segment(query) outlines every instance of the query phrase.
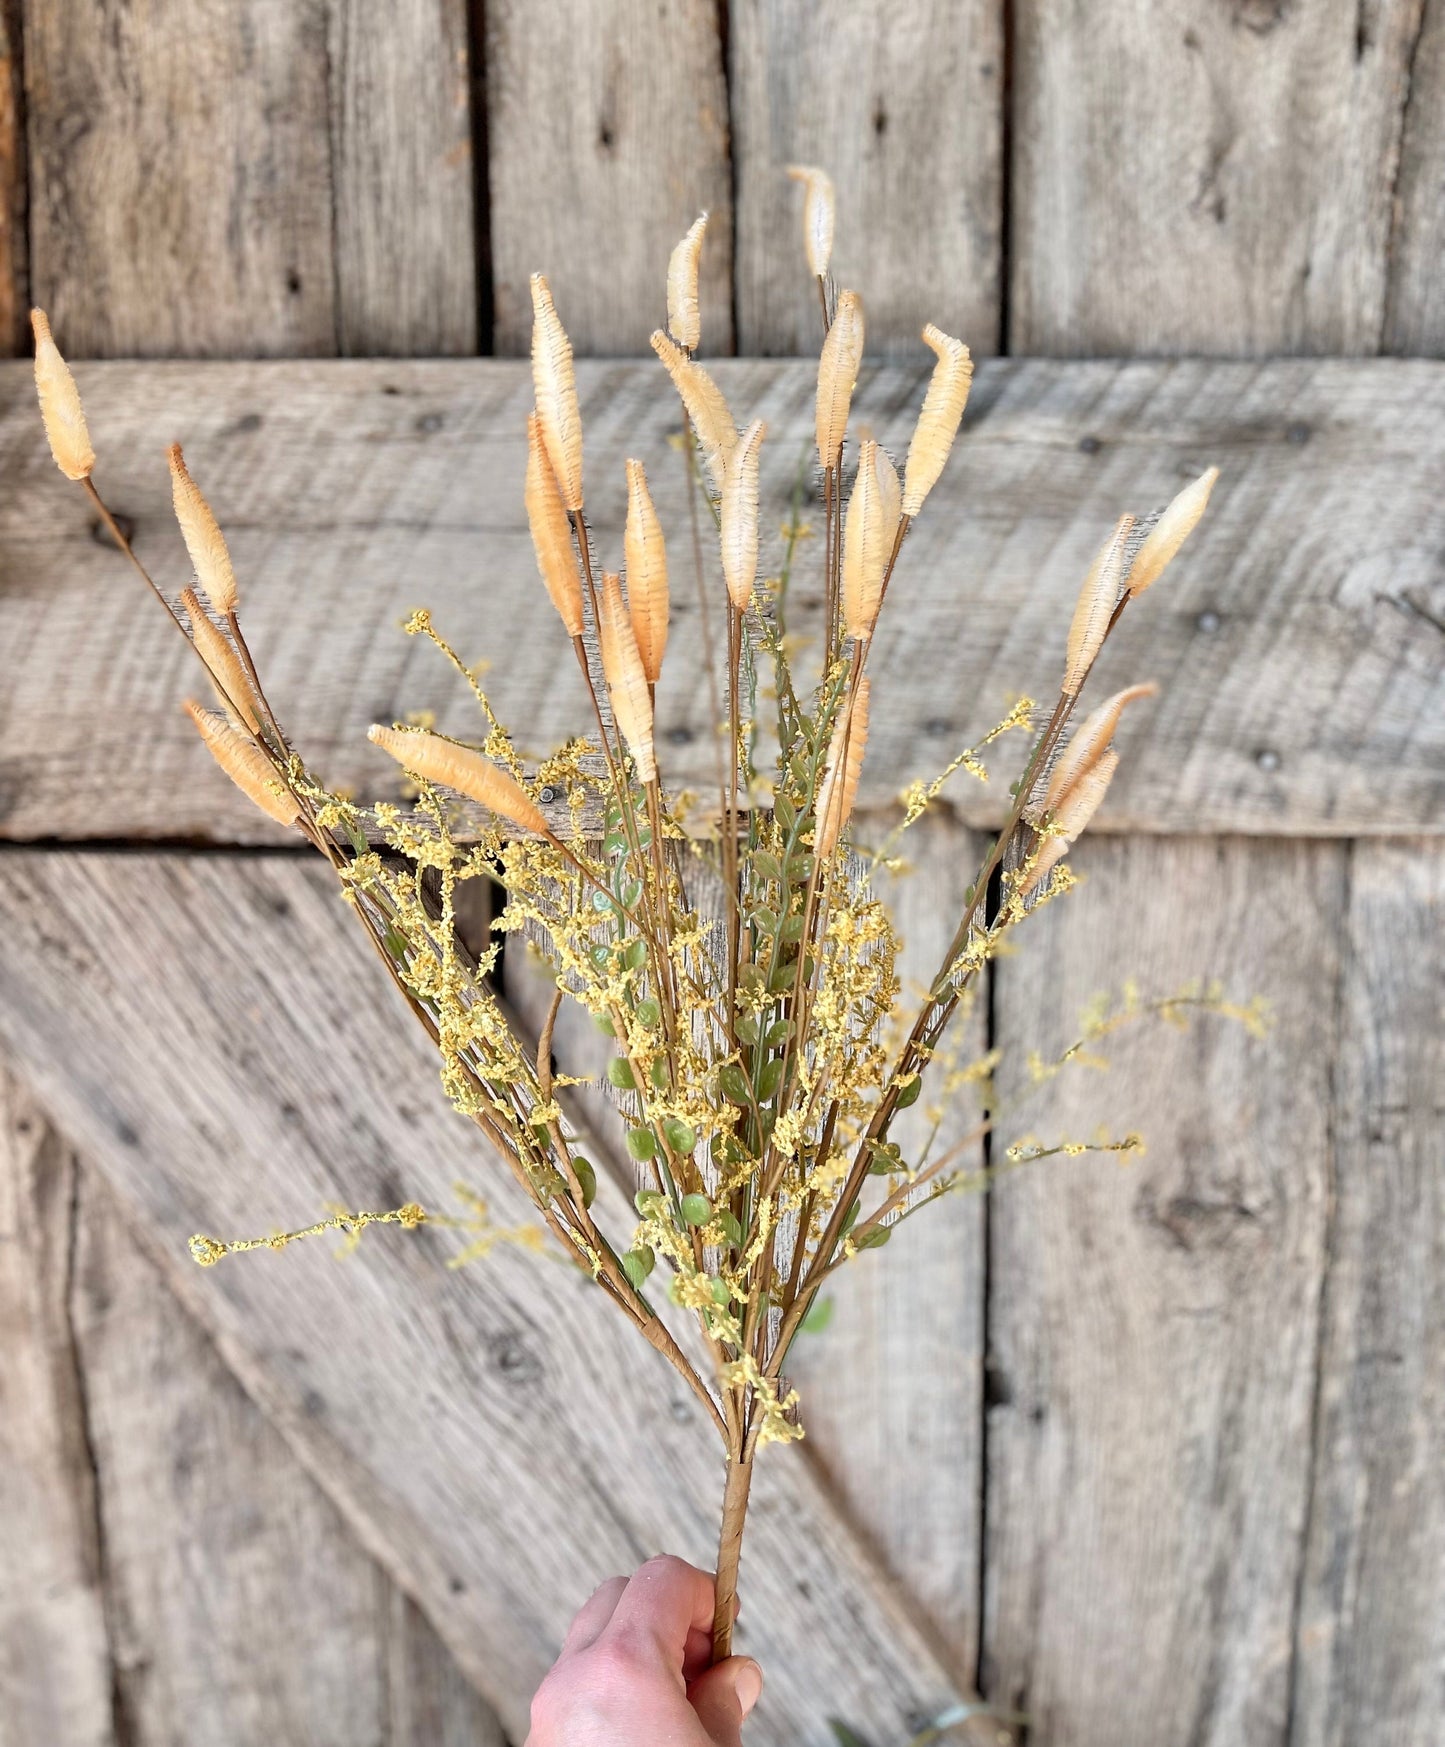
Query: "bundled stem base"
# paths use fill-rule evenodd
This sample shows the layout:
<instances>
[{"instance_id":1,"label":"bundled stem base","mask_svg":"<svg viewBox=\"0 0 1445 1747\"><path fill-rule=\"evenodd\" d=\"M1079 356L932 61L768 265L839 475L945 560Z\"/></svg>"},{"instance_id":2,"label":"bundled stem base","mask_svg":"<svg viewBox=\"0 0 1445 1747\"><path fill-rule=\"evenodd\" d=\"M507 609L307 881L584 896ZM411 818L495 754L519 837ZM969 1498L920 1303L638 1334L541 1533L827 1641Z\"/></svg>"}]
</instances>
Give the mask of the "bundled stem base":
<instances>
[{"instance_id":1,"label":"bundled stem base","mask_svg":"<svg viewBox=\"0 0 1445 1747\"><path fill-rule=\"evenodd\" d=\"M736 1604L741 1548L752 1478L752 1459L730 1451L724 1495L715 1586L715 1606L713 1631L714 1663L730 1656Z\"/></svg>"}]
</instances>

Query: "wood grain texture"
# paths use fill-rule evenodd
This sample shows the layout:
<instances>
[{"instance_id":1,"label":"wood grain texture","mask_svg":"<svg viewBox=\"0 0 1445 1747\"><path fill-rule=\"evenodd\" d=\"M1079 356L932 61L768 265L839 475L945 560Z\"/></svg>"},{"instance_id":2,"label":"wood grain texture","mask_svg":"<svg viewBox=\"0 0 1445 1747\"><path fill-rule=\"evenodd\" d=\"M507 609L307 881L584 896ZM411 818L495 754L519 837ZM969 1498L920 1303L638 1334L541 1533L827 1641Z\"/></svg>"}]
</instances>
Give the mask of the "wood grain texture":
<instances>
[{"instance_id":1,"label":"wood grain texture","mask_svg":"<svg viewBox=\"0 0 1445 1747\"><path fill-rule=\"evenodd\" d=\"M935 772L1000 718L1013 692L1052 695L1078 582L1118 511L1154 507L1212 460L1224 469L1206 522L1165 580L1129 612L1097 675L1099 689L1153 677L1164 696L1123 730L1121 771L1098 824L1105 830L1336 834L1439 830L1445 819L1445 506L1437 487L1445 440L1445 367L1392 361L1266 364L997 362L982 367L962 441L904 551L877 638L873 724L859 804L885 806L906 779ZM273 700L318 772L372 795L397 777L363 737L369 722L432 706L445 732L472 733L476 708L429 648L398 629L409 609L425 602L468 660L491 659L488 687L527 750L541 753L584 727L586 706L536 571L521 505L528 368L524 364L94 365L81 372L105 491L135 524L140 549L173 591L187 576L160 451L178 436L230 539L243 592L242 614ZM192 659L53 467L38 431L28 370L0 366L0 459L13 486L0 508L0 645L17 653L0 705L0 833L12 837L274 839L274 829L216 776L177 705L197 683ZM591 363L580 371L592 524L602 556L621 553L624 453L643 456L673 553L673 629L659 694L659 753L667 781L711 787L713 763L681 459L667 444L679 416L657 366ZM717 371L736 411L769 419L764 481L773 530L813 430L811 372L797 364L729 362ZM869 366L858 385L856 413L896 447L907 443L924 373ZM1016 753L1005 742L989 789L957 777L948 793L967 825L998 823ZM817 542L805 546L791 610L804 635L818 624Z\"/></svg>"},{"instance_id":2,"label":"wood grain texture","mask_svg":"<svg viewBox=\"0 0 1445 1747\"><path fill-rule=\"evenodd\" d=\"M292 858L49 855L14 852L0 859L0 923L14 943L0 964L0 1030L57 1113L156 1241L158 1262L227 1362L393 1576L416 1597L515 1737L567 1619L604 1571L630 1567L661 1546L709 1561L722 1471L711 1432L671 1374L586 1283L562 1267L506 1247L463 1273L442 1266L456 1242L441 1232L383 1234L343 1268L321 1244L199 1273L184 1252L192 1230L233 1234L313 1219L327 1201L391 1207L412 1196L446 1210L458 1179L483 1187L501 1224L521 1213L496 1164L442 1103L428 1046L410 1030L322 872ZM753 1734L760 1747L826 1742L830 1710L887 1741L953 1699L957 1689L793 1451L762 1463L744 1568L743 1644L766 1649L770 1679ZM603 1176L597 1206L606 1225L627 1230L623 1195ZM389 1091L375 1096L382 1062Z\"/></svg>"},{"instance_id":3,"label":"wood grain texture","mask_svg":"<svg viewBox=\"0 0 1445 1747\"><path fill-rule=\"evenodd\" d=\"M997 1008L1005 1100L1027 1083L1022 1052L1036 1046L1049 1058L1076 1033L1076 1015L1090 997L1132 973L1146 994L1168 993L1197 976L1272 1000L1277 1023L1265 1042L1207 1017L1178 1032L1155 1023L1117 1037L1106 1081L1084 1069L1056 1081L1009 1123L1003 1141L1031 1132L1045 1140L1142 1130L1149 1151L1134 1163L1091 1157L1055 1159L1007 1178L993 1196L991 1231L985 1683L990 1696L1027 1711L1038 1739L1135 1747L1274 1747L1285 1739L1299 1570L1308 1494L1320 1294L1326 1257L1330 1117L1348 849L1340 845L1201 842L1086 842L1076 861L1089 887L1028 924L1040 934L1000 967Z\"/></svg>"},{"instance_id":4,"label":"wood grain texture","mask_svg":"<svg viewBox=\"0 0 1445 1747\"><path fill-rule=\"evenodd\" d=\"M1385 328L1393 202L1422 0L1385 0L1373 5L1296 6L1285 0L1240 0L1209 8L1135 0L1087 8L1066 0L1031 0L1017 10L1010 349L1062 355L1155 354L1372 353ZM1438 257L1439 215L1409 214L1430 260ZM1438 166L1424 168L1417 130L1415 167L1438 187Z\"/></svg>"},{"instance_id":5,"label":"wood grain texture","mask_svg":"<svg viewBox=\"0 0 1445 1747\"><path fill-rule=\"evenodd\" d=\"M124 1227L119 1203L93 1172L82 1171L78 1198L73 1313L99 1492L118 1713L137 1747L184 1741L190 1747L265 1747L271 1743L435 1742L440 1747L504 1747L499 1724L415 1609L354 1540L342 1519L235 1380ZM70 1747L71 1736L54 1736L54 1747Z\"/></svg>"},{"instance_id":6,"label":"wood grain texture","mask_svg":"<svg viewBox=\"0 0 1445 1747\"><path fill-rule=\"evenodd\" d=\"M337 350L348 355L465 355L477 351L477 288L466 0L333 0L330 49L332 158L335 192Z\"/></svg>"},{"instance_id":7,"label":"wood grain texture","mask_svg":"<svg viewBox=\"0 0 1445 1747\"><path fill-rule=\"evenodd\" d=\"M27 349L29 292L28 181L25 120L22 10L24 0L0 0L0 355L23 354Z\"/></svg>"},{"instance_id":8,"label":"wood grain texture","mask_svg":"<svg viewBox=\"0 0 1445 1747\"><path fill-rule=\"evenodd\" d=\"M485 9L491 242L496 353L517 354L529 349L531 325L530 274L547 273L561 317L579 354L646 353L650 331L665 323L665 276L670 250L702 209L712 214L702 258L703 349L714 352L732 350L731 281L732 229L727 97L717 7L708 0L680 0L663 7L640 0L490 0Z\"/></svg>"},{"instance_id":9,"label":"wood grain texture","mask_svg":"<svg viewBox=\"0 0 1445 1747\"><path fill-rule=\"evenodd\" d=\"M114 1747L110 1661L93 1466L87 1438L84 1394L70 1311L76 1162L5 1061L0 1061L0 1420L0 1742L9 1747L45 1742L60 1747Z\"/></svg>"},{"instance_id":10,"label":"wood grain texture","mask_svg":"<svg viewBox=\"0 0 1445 1747\"><path fill-rule=\"evenodd\" d=\"M866 1253L834 1277L825 1294L835 1305L825 1329L801 1335L789 1356L790 1379L802 1392L808 1444L834 1491L903 1590L922 1609L957 1678L972 1682L978 1641L982 1474L984 1206L980 1195L958 1193L901 1226L883 1253ZM964 891L982 859L983 841L942 819L917 824L902 846L915 872L884 890L906 944L898 966L907 1000L920 1005L964 908ZM902 1116L894 1131L907 1159L920 1160L931 1129L927 1096ZM962 1091L940 1126L934 1149L948 1146L972 1125L975 1110ZM983 1053L984 1017L977 1012L950 1043L961 1065ZM855 824L857 841L878 841L883 834L866 818ZM981 1146L962 1167L976 1169L983 1162Z\"/></svg>"},{"instance_id":11,"label":"wood grain texture","mask_svg":"<svg viewBox=\"0 0 1445 1747\"><path fill-rule=\"evenodd\" d=\"M1408 355L1440 356L1445 350L1445 287L1438 269L1445 238L1445 11L1437 4L1422 4L1415 38L1407 65L1404 127L1393 202L1389 278L1382 350Z\"/></svg>"},{"instance_id":12,"label":"wood grain texture","mask_svg":"<svg viewBox=\"0 0 1445 1747\"><path fill-rule=\"evenodd\" d=\"M838 204L834 277L864 293L869 354L915 356L923 322L934 321L983 356L998 350L1000 328L1004 53L1003 7L998 0L914 0L908 7L859 7L840 0L742 0L729 8L737 224L736 285L740 351L749 354L816 354L820 338L819 303L802 254L802 190L785 175L790 162L814 163L830 171Z\"/></svg>"},{"instance_id":13,"label":"wood grain texture","mask_svg":"<svg viewBox=\"0 0 1445 1747\"><path fill-rule=\"evenodd\" d=\"M73 356L256 356L331 353L337 344L325 0L261 0L240 9L226 0L80 0L63 7L27 0L25 16L31 181L32 282L35 299L49 310L58 338Z\"/></svg>"},{"instance_id":14,"label":"wood grain texture","mask_svg":"<svg viewBox=\"0 0 1445 1747\"><path fill-rule=\"evenodd\" d=\"M1314 1481L1301 1601L1293 1747L1342 1747L1358 1741L1425 1747L1439 1738L1445 1653L1445 1491L1438 1456L1445 1430L1445 1178L1445 950L1445 859L1439 844L1358 845L1352 861L1334 1124L1334 1206L1321 1352Z\"/></svg>"}]
</instances>

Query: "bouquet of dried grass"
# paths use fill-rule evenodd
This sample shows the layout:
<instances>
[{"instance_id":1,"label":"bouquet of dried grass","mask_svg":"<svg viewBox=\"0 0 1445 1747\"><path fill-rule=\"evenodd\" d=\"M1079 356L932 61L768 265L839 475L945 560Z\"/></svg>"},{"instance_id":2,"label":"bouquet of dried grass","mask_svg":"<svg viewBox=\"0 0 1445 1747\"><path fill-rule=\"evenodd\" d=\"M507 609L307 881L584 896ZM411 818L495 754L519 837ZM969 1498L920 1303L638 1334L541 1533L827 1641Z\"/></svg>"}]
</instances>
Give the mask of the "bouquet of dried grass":
<instances>
[{"instance_id":1,"label":"bouquet of dried grass","mask_svg":"<svg viewBox=\"0 0 1445 1747\"><path fill-rule=\"evenodd\" d=\"M950 943L916 1011L904 1008L895 966L900 940L873 877L958 768L986 780L979 747L962 752L936 781L906 789L896 830L870 858L849 843L849 822L868 741L872 636L913 527L946 463L965 408L972 368L967 347L930 324L922 335L936 359L902 470L870 436L848 442L851 397L866 342L861 298L829 280L834 201L826 176L805 169L807 251L825 325L815 398L825 629L812 684L785 627L785 596L803 530L794 507L777 573L761 576L759 460L764 424L739 422L700 361L697 281L705 214L678 244L666 272L667 327L652 342L681 399L700 519L715 524L721 587L697 564L705 603L724 620L717 793L709 806L667 790L653 737L654 694L669 636L669 557L642 460L628 460L623 570L605 569L585 520L583 435L570 346L544 277L533 278L535 410L528 421L525 499L540 575L572 646L596 737L575 739L530 771L471 674L423 612L408 627L434 640L475 692L486 734L473 746L407 725L375 725L369 737L411 776L415 804L363 806L327 789L292 745L267 697L239 626L237 587L225 541L177 446L170 451L175 511L196 578L174 607L142 567L92 483L94 460L75 384L36 311L36 379L51 448L198 653L218 706L186 705L216 762L259 807L322 853L406 1004L436 1044L449 1099L495 1147L557 1245L682 1376L715 1428L727 1461L716 1588L715 1653L728 1653L749 1484L759 1449L803 1436L785 1370L790 1347L831 1274L950 1189L979 1185L968 1151L996 1123L987 1062L946 1077L979 1098L976 1122L961 1142L904 1151L894 1125L922 1096L951 1024L1014 927L1071 883L1062 858L1098 808L1119 760L1111 742L1124 711L1155 688L1138 684L1107 699L1074 729L1075 708L1102 647L1124 612L1157 581L1205 510L1213 469L1150 521L1118 520L1085 578L1066 640L1060 693L1046 712L1021 699L984 742L1021 730L1033 736L1006 820L979 870ZM593 1217L597 1167L580 1153L552 1052L554 1022L565 1001L578 1002L613 1043L608 1075L636 1185L634 1228L605 1232ZM520 1036L491 981L499 943L469 950L457 927L459 890L471 880L493 881L503 898L494 930L530 939L550 963L557 987L539 1037ZM412 1206L321 1222L353 1230L379 1219L414 1226L430 1216ZM692 1358L671 1329L662 1296L696 1321ZM300 1233L240 1245L193 1239L198 1262ZM1014 1149L1016 1158L1093 1149L1073 1142ZM1155 1009L1224 1004L1208 996L1179 996ZM776 753L765 770L764 713ZM1091 1145L1129 1150L1130 1137Z\"/></svg>"}]
</instances>

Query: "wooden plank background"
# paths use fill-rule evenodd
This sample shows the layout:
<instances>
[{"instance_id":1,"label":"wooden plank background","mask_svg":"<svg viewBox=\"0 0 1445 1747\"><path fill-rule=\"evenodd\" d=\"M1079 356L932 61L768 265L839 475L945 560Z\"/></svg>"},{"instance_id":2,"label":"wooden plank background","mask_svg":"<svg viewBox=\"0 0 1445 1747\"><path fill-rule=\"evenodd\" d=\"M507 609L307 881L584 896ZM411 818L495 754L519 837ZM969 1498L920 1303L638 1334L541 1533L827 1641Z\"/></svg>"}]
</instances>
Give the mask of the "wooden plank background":
<instances>
[{"instance_id":1,"label":"wooden plank background","mask_svg":"<svg viewBox=\"0 0 1445 1747\"><path fill-rule=\"evenodd\" d=\"M1046 683L1080 566L1114 513L1151 507L1211 459L1225 470L1207 528L1119 647L1118 677L1158 677L1166 694L1131 730L1112 808L1077 858L1090 883L998 972L982 1035L1016 1065L1102 987L1216 976L1272 999L1278 1024L1262 1046L1213 1027L1130 1039L1112 1079L1056 1081L1029 1127L1090 1133L1104 1116L1147 1131L1144 1159L1021 1174L937 1214L839 1286L833 1326L801 1352L811 1440L772 1463L744 1569L744 1636L772 1675L751 1741L824 1743L830 1707L883 1747L969 1686L1030 1714L1029 1747L1435 1747L1445 1706L1445 1390L1445 1110L1445 570L1440 481L1445 414L1445 9L1431 0L1301 8L1275 0L972 0L877 9L841 0L403 0L0 0L0 353L24 354L27 304L44 302L82 375L109 489L168 582L180 580L158 448L179 436L233 534L257 646L298 735L336 780L375 782L364 724L443 699L437 671L395 623L429 602L543 743L577 727L518 515L524 367L458 359L526 350L528 272L545 268L582 354L632 357L660 319L667 250L706 206L705 341L735 402L768 413L773 483L791 478L810 418L807 367L754 360L815 345L790 161L826 164L839 184L838 274L865 294L870 346L858 405L896 443L922 385L921 320L962 333L982 360L965 440L899 573L916 592L885 643L867 806L992 722L1007 691ZM205 774L174 707L189 677L159 624L40 451L23 364L0 368L0 918L0 1744L519 1742L528 1691L593 1577L665 1543L705 1559L713 1499L706 1446L655 1397L648 1357L601 1323L579 1344L556 1282L519 1258L452 1276L426 1240L196 1274L180 1245L194 1226L244 1229L479 1171L409 1052L415 1090L364 1120L369 1056L396 1028L362 961L316 875L274 844ZM676 415L652 365L595 363L583 372L598 536L616 540L623 453L664 456ZM960 788L904 902L915 953L942 929L994 803ZM521 1534L498 1499L532 1485L506 1438L589 1465L571 1534ZM680 599L661 705L665 756L681 775L706 752L688 603ZM602 1404L622 1399L645 1421L650 1463ZM658 497L676 527L682 480L661 462Z\"/></svg>"}]
</instances>

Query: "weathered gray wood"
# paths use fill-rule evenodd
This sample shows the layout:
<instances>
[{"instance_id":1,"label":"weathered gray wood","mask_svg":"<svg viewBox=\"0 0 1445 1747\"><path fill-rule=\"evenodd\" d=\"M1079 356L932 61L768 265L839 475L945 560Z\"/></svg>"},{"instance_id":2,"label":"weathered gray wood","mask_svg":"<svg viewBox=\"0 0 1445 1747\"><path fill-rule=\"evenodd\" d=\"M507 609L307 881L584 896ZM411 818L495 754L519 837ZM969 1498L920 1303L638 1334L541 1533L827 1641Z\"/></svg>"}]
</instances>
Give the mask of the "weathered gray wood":
<instances>
[{"instance_id":1,"label":"weathered gray wood","mask_svg":"<svg viewBox=\"0 0 1445 1747\"><path fill-rule=\"evenodd\" d=\"M329 72L335 209L337 350L348 355L465 355L477 351L477 289L467 22L468 0L393 0L379 8L373 0L332 0Z\"/></svg>"},{"instance_id":2,"label":"weathered gray wood","mask_svg":"<svg viewBox=\"0 0 1445 1747\"><path fill-rule=\"evenodd\" d=\"M362 0L265 0L239 8L222 0L153 0L136 8L89 0L61 9L31 1L26 12L35 291L72 355L243 356L349 353L465 353L476 349L476 288L465 0L411 0L380 13Z\"/></svg>"},{"instance_id":3,"label":"weathered gray wood","mask_svg":"<svg viewBox=\"0 0 1445 1747\"><path fill-rule=\"evenodd\" d=\"M1445 1658L1445 1487L1438 1458L1445 1432L1445 1167L1445 963L1445 858L1438 844L1358 845L1353 854L1334 1127L1333 1217L1321 1347L1315 1466L1297 1648L1298 1668L1291 1747L1344 1747L1353 1742L1390 1742L1392 1747L1425 1747L1439 1738Z\"/></svg>"},{"instance_id":4,"label":"weathered gray wood","mask_svg":"<svg viewBox=\"0 0 1445 1747\"><path fill-rule=\"evenodd\" d=\"M521 1213L499 1165L441 1103L429 1048L410 1028L321 871L293 859L11 854L0 860L0 922L10 946L0 966L0 1034L157 1244L158 1262L235 1371L376 1555L418 1600L514 1734L568 1617L603 1571L628 1567L663 1545L705 1563L711 1558L721 1468L712 1433L672 1375L585 1281L559 1265L507 1248L460 1274L441 1266L456 1244L443 1232L371 1234L351 1267L337 1267L322 1245L198 1272L183 1251L193 1229L229 1235L312 1219L328 1201L393 1206L412 1196L446 1210L459 1178L483 1188L500 1224ZM902 1735L907 1716L943 1706L957 1690L793 1452L777 1451L762 1464L743 1571L744 1641L767 1658L770 1682L755 1730L758 1744L824 1742L826 1713L839 1710L884 1740ZM620 1191L603 1177L597 1207L605 1224L626 1231L630 1218Z\"/></svg>"},{"instance_id":5,"label":"weathered gray wood","mask_svg":"<svg viewBox=\"0 0 1445 1747\"><path fill-rule=\"evenodd\" d=\"M1027 1711L1039 1739L1156 1747L1273 1747L1284 1739L1309 1473L1319 1304L1325 1264L1332 1078L1338 1059L1336 997L1346 913L1346 846L1227 842L1086 842L1076 861L1089 886L1028 924L1038 935L1000 966L997 1007L1004 1098L1028 1083L1023 1053L1036 1046L1049 1056L1076 1034L1076 1015L1091 996L1133 974L1146 994L1167 994L1197 976L1273 1001L1277 1024L1265 1042L1207 1017L1178 1033L1156 1023L1116 1037L1107 1078L1076 1068L1008 1122L1003 1142L1031 1132L1046 1141L1142 1130L1149 1149L1143 1159L1059 1158L1006 1178L992 1199L989 1319L993 1406L988 1417L984 1680L991 1695Z\"/></svg>"},{"instance_id":6,"label":"weathered gray wood","mask_svg":"<svg viewBox=\"0 0 1445 1747\"><path fill-rule=\"evenodd\" d=\"M1432 363L1299 361L1264 365L991 363L982 367L962 442L900 559L872 658L877 684L860 803L885 805L906 779L933 773L1000 718L1014 690L1052 694L1078 580L1118 511L1154 507L1211 460L1224 468L1207 521L1167 578L1129 613L1096 681L1100 690L1152 676L1165 694L1124 727L1121 770L1099 823L1106 830L1338 833L1440 829L1445 812L1445 501L1437 489L1445 437L1445 369ZM410 607L427 602L468 661L491 657L490 689L527 749L540 752L586 727L587 706L553 610L538 582L521 507L523 421L532 391L525 364L93 365L81 372L105 488L169 588L187 575L160 449L179 436L232 539L252 642L275 703L320 773L361 793L389 792L397 773L363 738L368 722L432 706L444 731L473 732L475 706L431 649L398 628ZM0 696L0 829L6 836L275 838L275 830L217 776L177 704L198 682L188 651L97 532L83 497L54 471L38 431L27 371L0 368L0 460L12 485L0 507L0 645L17 653ZM620 555L624 453L643 455L673 547L673 632L659 694L659 751L668 780L711 788L713 763L680 456L667 446L677 408L657 366L589 364L581 372L591 516L601 557ZM768 417L765 470L772 530L813 430L811 371L799 364L723 363L718 372L737 414ZM923 388L923 372L870 367L858 385L857 414L897 447L905 443ZM966 824L997 823L1019 751L1005 743L991 755L1000 780L987 789L960 775L949 792ZM793 596L795 624L817 627L817 541L805 545Z\"/></svg>"},{"instance_id":7,"label":"weathered gray wood","mask_svg":"<svg viewBox=\"0 0 1445 1747\"><path fill-rule=\"evenodd\" d=\"M1250 0L1209 8L1043 1L1019 8L1015 57L1013 227L1009 348L1021 352L1086 355L1188 352L1212 355L1376 352L1385 322L1393 207L1414 47L1424 10L1419 0L1384 0L1378 5L1294 6L1286 0ZM1420 238L1423 261L1438 259L1439 215L1412 209L1401 216ZM1423 167L1417 134L1411 176ZM1423 172L1438 191L1438 165Z\"/></svg>"},{"instance_id":8,"label":"weathered gray wood","mask_svg":"<svg viewBox=\"0 0 1445 1747\"><path fill-rule=\"evenodd\" d=\"M327 68L327 9L322 0L263 0L240 9L226 0L152 0L139 7L84 0L63 7L27 0L25 19L30 141L32 286L72 355L257 355L330 353L336 344Z\"/></svg>"},{"instance_id":9,"label":"weathered gray wood","mask_svg":"<svg viewBox=\"0 0 1445 1747\"><path fill-rule=\"evenodd\" d=\"M504 1747L499 1723L411 1604L353 1539L340 1516L243 1391L123 1226L119 1202L91 1171L80 1174L73 1301L91 1447L98 1477L117 1704L131 1741L142 1747L185 1741L189 1747L263 1747L276 1742L435 1742L440 1747ZM45 1735L54 1747L70 1747L73 1735Z\"/></svg>"},{"instance_id":10,"label":"weathered gray wood","mask_svg":"<svg viewBox=\"0 0 1445 1747\"><path fill-rule=\"evenodd\" d=\"M85 1404L70 1312L75 1161L4 1062L0 1062L0 1421L0 1743L12 1747L45 1741L57 1747L114 1747L110 1661L97 1524L94 1469L87 1439Z\"/></svg>"},{"instance_id":11,"label":"weathered gray wood","mask_svg":"<svg viewBox=\"0 0 1445 1747\"><path fill-rule=\"evenodd\" d=\"M984 1208L981 1196L961 1193L901 1225L885 1252L858 1257L826 1290L835 1307L824 1330L800 1336L790 1356L789 1375L803 1396L808 1442L835 1491L901 1588L922 1608L958 1679L973 1681L978 1636L982 1474ZM938 968L964 905L964 891L982 859L983 842L944 820L924 820L900 846L914 872L884 888L906 944L898 966L906 999L919 1003ZM894 1129L907 1159L918 1161L929 1134L927 1094ZM934 1148L948 1147L974 1124L977 1106L961 1091L940 1127ZM985 1048L981 1012L948 1043L955 1065L965 1065ZM859 820L854 833L859 842L882 840L872 820ZM976 1169L982 1161L981 1147L962 1165Z\"/></svg>"},{"instance_id":12,"label":"weathered gray wood","mask_svg":"<svg viewBox=\"0 0 1445 1747\"><path fill-rule=\"evenodd\" d=\"M749 354L816 354L821 336L818 300L802 251L802 190L785 175L790 162L816 163L830 172L838 192L834 277L864 294L869 353L914 357L925 320L963 337L978 356L998 350L1000 315L1004 53L1002 5L996 0L916 0L906 8L857 7L840 0L743 0L729 9L737 223L736 293L740 351Z\"/></svg>"},{"instance_id":13,"label":"weathered gray wood","mask_svg":"<svg viewBox=\"0 0 1445 1747\"><path fill-rule=\"evenodd\" d=\"M28 331L28 181L26 157L23 66L22 0L0 0L0 354L23 353Z\"/></svg>"},{"instance_id":14,"label":"weathered gray wood","mask_svg":"<svg viewBox=\"0 0 1445 1747\"><path fill-rule=\"evenodd\" d=\"M505 355L527 351L531 331L530 273L546 272L563 320L579 353L646 353L650 331L665 324L665 276L670 250L702 209L712 213L701 264L704 350L727 351L732 347L731 282L732 233L727 99L717 7L708 0L678 0L664 8L638 0L556 0L540 6L525 0L494 0L485 7L491 242L496 351Z\"/></svg>"},{"instance_id":15,"label":"weathered gray wood","mask_svg":"<svg viewBox=\"0 0 1445 1747\"><path fill-rule=\"evenodd\" d=\"M1445 244L1445 14L1438 5L1421 4L1414 43L1407 65L1404 127L1394 193L1383 350L1405 354L1438 356L1445 351L1445 289L1438 267Z\"/></svg>"}]
</instances>

